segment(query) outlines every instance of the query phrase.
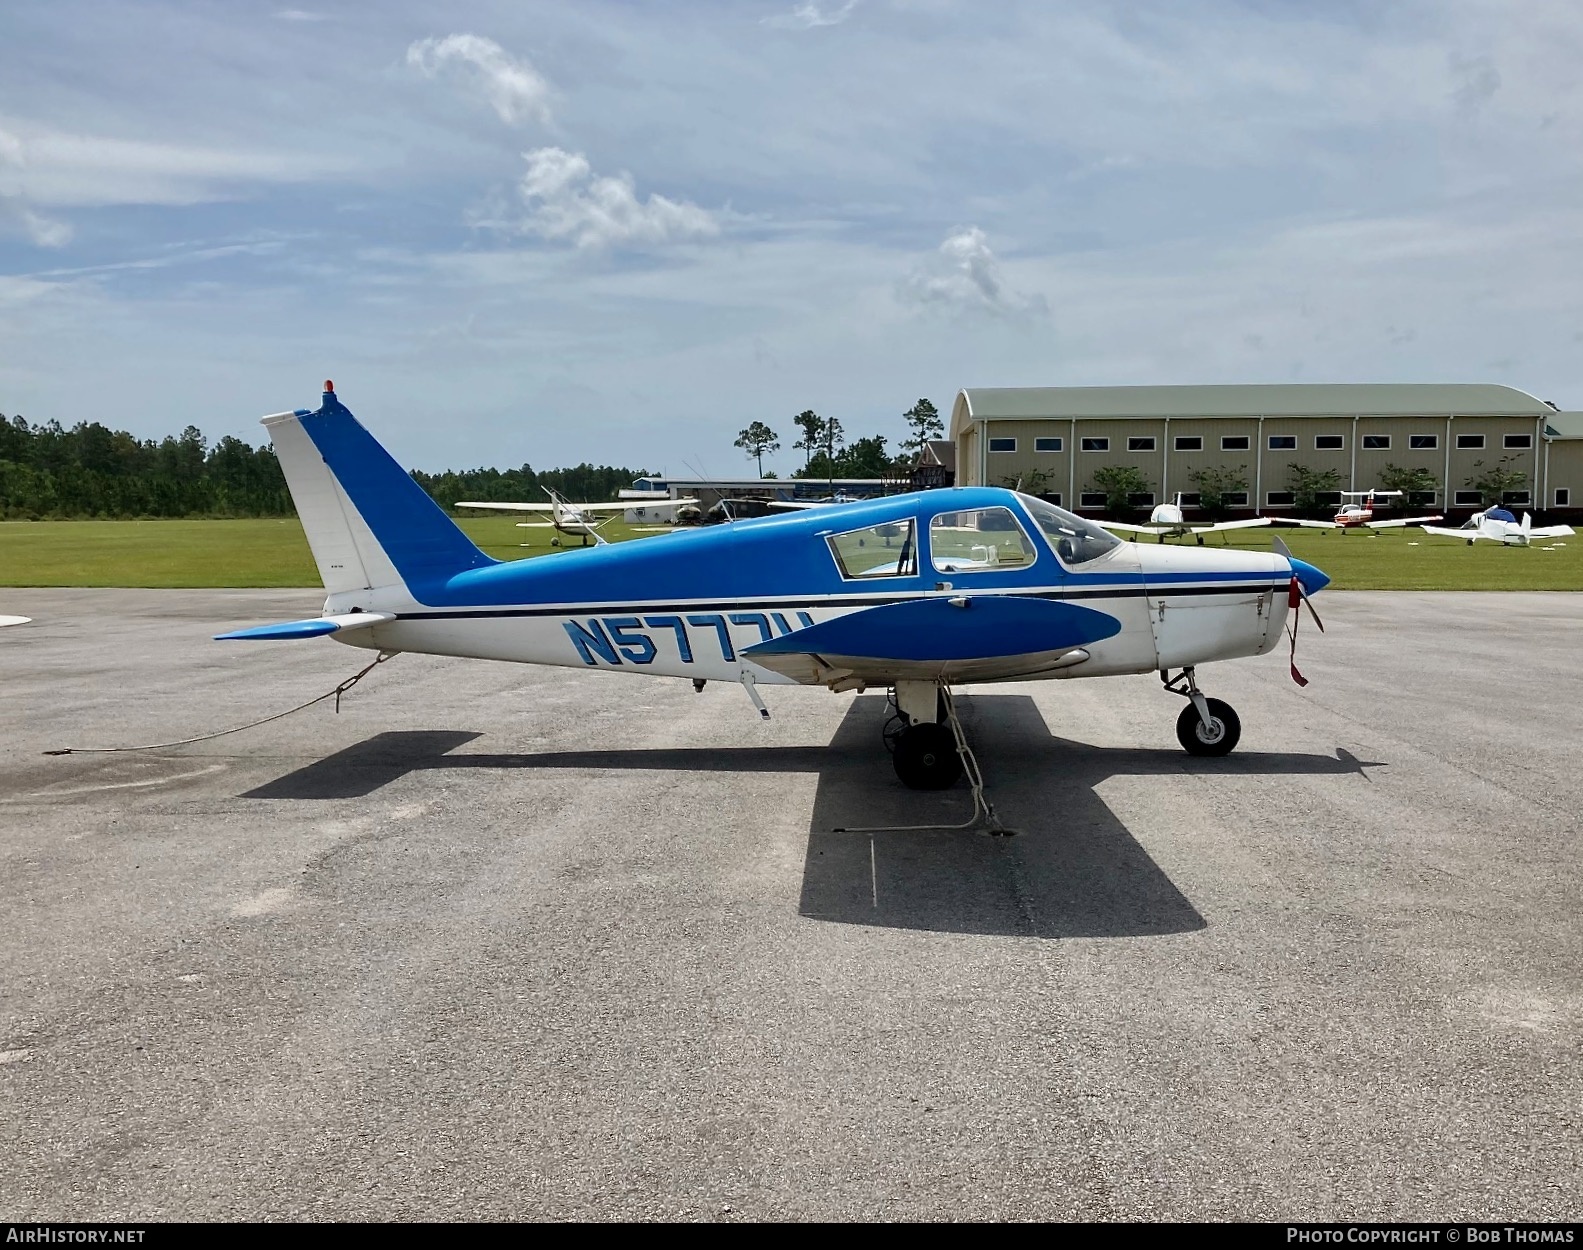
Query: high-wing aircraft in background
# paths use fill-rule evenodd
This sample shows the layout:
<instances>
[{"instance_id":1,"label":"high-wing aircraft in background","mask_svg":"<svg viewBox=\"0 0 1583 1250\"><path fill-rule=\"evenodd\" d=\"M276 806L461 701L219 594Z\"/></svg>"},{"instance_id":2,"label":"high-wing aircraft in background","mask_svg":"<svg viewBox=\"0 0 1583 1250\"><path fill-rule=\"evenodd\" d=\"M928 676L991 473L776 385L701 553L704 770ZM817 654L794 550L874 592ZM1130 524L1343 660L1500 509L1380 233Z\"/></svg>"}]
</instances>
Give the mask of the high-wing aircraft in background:
<instances>
[{"instance_id":1,"label":"high-wing aircraft in background","mask_svg":"<svg viewBox=\"0 0 1583 1250\"><path fill-rule=\"evenodd\" d=\"M457 502L456 507L486 510L550 513L550 521L518 523L518 528L550 528L566 534L577 534L581 539L584 547L591 536L597 545L606 541L597 531L619 513L635 506L631 500L590 503L570 503L548 487L541 487L549 497L548 503ZM698 503L697 499L687 498L667 501L668 508ZM670 528L664 526L638 527L643 530L660 530ZM551 538L551 545L560 546L560 538Z\"/></svg>"},{"instance_id":2,"label":"high-wing aircraft in background","mask_svg":"<svg viewBox=\"0 0 1583 1250\"><path fill-rule=\"evenodd\" d=\"M926 790L952 785L971 756L949 690L957 684L1158 672L1167 691L1188 700L1176 724L1179 741L1193 755L1224 755L1240 739L1240 721L1227 703L1205 697L1196 681L1197 665L1272 651L1291 613L1330 579L1290 553L1135 545L1049 503L999 487L939 489L680 532L662 542L604 544L551 559L499 562L479 550L344 408L327 382L322 407L264 418L328 593L320 617L227 632L221 639L278 640L325 636L373 651L407 651L690 679L699 690L709 679L739 683L763 716L761 685L802 684L839 692L891 687L903 723L892 739L894 768L905 785Z\"/></svg>"},{"instance_id":3,"label":"high-wing aircraft in background","mask_svg":"<svg viewBox=\"0 0 1583 1250\"><path fill-rule=\"evenodd\" d=\"M1480 539L1500 542L1512 546L1529 546L1533 539L1550 539L1574 535L1573 528L1564 524L1546 527L1533 528L1531 514L1524 512L1520 523L1506 508L1494 507L1475 514L1460 528L1423 526L1424 533L1464 539L1470 547Z\"/></svg>"},{"instance_id":4,"label":"high-wing aircraft in background","mask_svg":"<svg viewBox=\"0 0 1583 1250\"><path fill-rule=\"evenodd\" d=\"M1401 496L1403 492L1399 490L1340 491L1344 500L1351 499L1356 502L1343 503L1332 521L1314 520L1291 517L1271 518L1275 524L1292 525L1329 530L1357 528L1366 528L1376 533L1383 529L1417 525L1443 519L1440 514L1419 517L1373 520L1374 500Z\"/></svg>"},{"instance_id":5,"label":"high-wing aircraft in background","mask_svg":"<svg viewBox=\"0 0 1583 1250\"><path fill-rule=\"evenodd\" d=\"M1163 543L1167 536L1184 537L1190 534L1196 535L1198 545L1203 545L1203 534L1271 525L1271 518L1263 517L1201 525L1192 525L1185 522L1181 505L1182 495L1178 494L1173 502L1160 504L1153 509L1147 523L1141 524L1107 521L1098 522L1107 529L1131 533L1157 535L1157 542Z\"/></svg>"}]
</instances>

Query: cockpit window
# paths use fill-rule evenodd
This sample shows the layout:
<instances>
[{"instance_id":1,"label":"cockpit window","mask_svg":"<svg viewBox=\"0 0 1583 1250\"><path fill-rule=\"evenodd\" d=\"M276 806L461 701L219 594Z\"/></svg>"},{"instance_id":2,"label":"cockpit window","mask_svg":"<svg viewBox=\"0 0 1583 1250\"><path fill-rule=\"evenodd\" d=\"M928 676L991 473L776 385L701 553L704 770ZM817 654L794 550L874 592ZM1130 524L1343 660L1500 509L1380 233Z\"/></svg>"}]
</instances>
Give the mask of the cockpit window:
<instances>
[{"instance_id":1,"label":"cockpit window","mask_svg":"<svg viewBox=\"0 0 1583 1250\"><path fill-rule=\"evenodd\" d=\"M915 538L915 522L911 517L831 536L825 538L844 579L861 579L917 576L917 552Z\"/></svg>"},{"instance_id":2,"label":"cockpit window","mask_svg":"<svg viewBox=\"0 0 1583 1250\"><path fill-rule=\"evenodd\" d=\"M1002 506L938 514L931 519L929 535L932 559L935 570L945 573L969 572L1024 567L1034 562L1036 551L1010 509Z\"/></svg>"},{"instance_id":3,"label":"cockpit window","mask_svg":"<svg viewBox=\"0 0 1583 1250\"><path fill-rule=\"evenodd\" d=\"M1090 561L1121 546L1120 540L1098 525L1039 499L1020 494L1019 499L1043 534L1060 560L1068 566L1076 566Z\"/></svg>"}]
</instances>

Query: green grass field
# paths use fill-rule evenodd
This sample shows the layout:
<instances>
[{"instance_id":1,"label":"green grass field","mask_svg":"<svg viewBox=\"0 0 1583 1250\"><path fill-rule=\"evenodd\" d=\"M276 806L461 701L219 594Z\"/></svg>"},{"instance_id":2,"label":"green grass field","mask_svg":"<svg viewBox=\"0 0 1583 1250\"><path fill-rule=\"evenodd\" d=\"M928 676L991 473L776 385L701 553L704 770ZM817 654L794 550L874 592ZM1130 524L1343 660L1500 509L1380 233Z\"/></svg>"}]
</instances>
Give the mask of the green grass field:
<instances>
[{"instance_id":1,"label":"green grass field","mask_svg":"<svg viewBox=\"0 0 1583 1250\"><path fill-rule=\"evenodd\" d=\"M319 580L299 522L290 520L12 522L0 524L0 586L193 588L314 586ZM1230 532L1228 546L1268 551L1273 533L1279 533L1295 554L1328 572L1336 589L1481 590L1583 590L1583 534L1547 551L1544 543L1525 549L1422 535L1417 529L1343 533L1281 527ZM519 531L510 518L461 519L462 528L488 553L503 560L544 555L563 549L549 547L550 530ZM650 538L615 521L602 532L613 541ZM1209 536L1206 546L1222 547L1222 536ZM526 535L534 545L526 550L519 545Z\"/></svg>"}]
</instances>

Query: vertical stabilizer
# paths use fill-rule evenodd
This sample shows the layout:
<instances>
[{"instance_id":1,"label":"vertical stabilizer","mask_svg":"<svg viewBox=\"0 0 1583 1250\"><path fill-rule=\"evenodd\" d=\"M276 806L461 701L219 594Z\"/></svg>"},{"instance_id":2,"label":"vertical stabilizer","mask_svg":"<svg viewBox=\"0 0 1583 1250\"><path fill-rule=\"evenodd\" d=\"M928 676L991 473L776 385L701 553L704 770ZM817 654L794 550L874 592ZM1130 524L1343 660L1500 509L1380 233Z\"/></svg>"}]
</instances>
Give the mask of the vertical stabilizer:
<instances>
[{"instance_id":1,"label":"vertical stabilizer","mask_svg":"<svg viewBox=\"0 0 1583 1250\"><path fill-rule=\"evenodd\" d=\"M400 585L421 600L423 588L466 570L496 563L479 550L344 407L327 381L321 408L315 412L300 411L263 418L327 591L330 595Z\"/></svg>"}]
</instances>

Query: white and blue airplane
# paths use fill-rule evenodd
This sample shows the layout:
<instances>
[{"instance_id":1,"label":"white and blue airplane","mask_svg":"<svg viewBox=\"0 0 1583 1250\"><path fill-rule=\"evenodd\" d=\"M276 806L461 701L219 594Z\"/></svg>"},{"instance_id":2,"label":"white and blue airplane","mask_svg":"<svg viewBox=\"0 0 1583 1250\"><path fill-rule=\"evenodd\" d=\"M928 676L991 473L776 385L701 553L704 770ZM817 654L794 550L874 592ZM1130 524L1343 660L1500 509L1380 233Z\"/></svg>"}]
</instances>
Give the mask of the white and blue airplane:
<instances>
[{"instance_id":1,"label":"white and blue airplane","mask_svg":"<svg viewBox=\"0 0 1583 1250\"><path fill-rule=\"evenodd\" d=\"M911 788L939 790L958 780L966 747L948 690L958 684L1158 672L1167 690L1189 700L1177 722L1178 740L1193 755L1225 755L1240 738L1240 722L1229 705L1200 693L1197 665L1269 652L1280 642L1289 612L1328 583L1326 574L1289 554L1138 545L1037 498L1000 488L962 487L912 493L511 562L499 562L479 550L345 408L327 382L321 407L264 418L328 594L320 617L223 633L224 640L281 640L326 636L367 650L434 654L678 678L738 682L765 717L759 685L819 685L835 692L891 687L902 724L891 738L896 774Z\"/></svg>"}]
</instances>

